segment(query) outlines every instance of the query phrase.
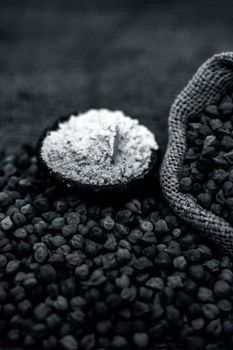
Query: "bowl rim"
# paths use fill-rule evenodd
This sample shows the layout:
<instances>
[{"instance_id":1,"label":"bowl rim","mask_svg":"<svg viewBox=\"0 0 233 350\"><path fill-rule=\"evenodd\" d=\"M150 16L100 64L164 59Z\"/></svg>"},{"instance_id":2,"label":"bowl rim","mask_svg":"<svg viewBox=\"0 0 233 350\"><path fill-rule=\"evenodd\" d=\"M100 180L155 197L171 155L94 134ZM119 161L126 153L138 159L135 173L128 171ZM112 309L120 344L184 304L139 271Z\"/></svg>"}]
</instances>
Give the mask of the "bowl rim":
<instances>
[{"instance_id":1,"label":"bowl rim","mask_svg":"<svg viewBox=\"0 0 233 350\"><path fill-rule=\"evenodd\" d=\"M62 175L51 168L42 157L41 151L44 140L49 132L58 130L59 124L65 122L73 115L79 115L76 110L68 115L64 115L59 117L52 123L43 130L38 140L36 147L36 156L40 167L50 178L54 180L58 183L68 188L77 190L80 192L84 193L88 192L93 193L104 193L123 192L130 189L141 185L141 182L153 177L153 170L155 170L159 159L160 153L160 149L159 144L157 149L151 149L151 155L149 163L147 168L139 175L135 177L129 178L129 180L124 182L120 182L113 184L107 184L99 185L84 183L77 181ZM154 135L158 144L157 139L154 133L148 128Z\"/></svg>"}]
</instances>

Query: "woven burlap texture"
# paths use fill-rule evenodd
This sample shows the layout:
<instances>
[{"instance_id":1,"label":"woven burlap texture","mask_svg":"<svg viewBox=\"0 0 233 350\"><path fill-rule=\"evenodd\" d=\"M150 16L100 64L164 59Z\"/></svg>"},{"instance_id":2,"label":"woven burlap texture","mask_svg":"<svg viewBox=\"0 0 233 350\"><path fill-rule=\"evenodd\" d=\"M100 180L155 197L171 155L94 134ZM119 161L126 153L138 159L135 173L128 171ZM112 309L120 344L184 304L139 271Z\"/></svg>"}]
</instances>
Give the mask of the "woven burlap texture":
<instances>
[{"instance_id":1,"label":"woven burlap texture","mask_svg":"<svg viewBox=\"0 0 233 350\"><path fill-rule=\"evenodd\" d=\"M210 211L203 208L197 203L195 198L191 195L182 193L179 188L179 176L183 163L187 148L186 141L186 125L189 115L201 112L206 105L216 102L220 96L227 92L233 85L233 52L228 52L215 55L204 63L176 99L173 104L170 111L168 123L168 130L169 136L167 149L162 164L160 172L160 181L163 193L173 211L186 222L195 228L207 238L215 243L224 253L233 255L233 227L227 222Z\"/></svg>"}]
</instances>

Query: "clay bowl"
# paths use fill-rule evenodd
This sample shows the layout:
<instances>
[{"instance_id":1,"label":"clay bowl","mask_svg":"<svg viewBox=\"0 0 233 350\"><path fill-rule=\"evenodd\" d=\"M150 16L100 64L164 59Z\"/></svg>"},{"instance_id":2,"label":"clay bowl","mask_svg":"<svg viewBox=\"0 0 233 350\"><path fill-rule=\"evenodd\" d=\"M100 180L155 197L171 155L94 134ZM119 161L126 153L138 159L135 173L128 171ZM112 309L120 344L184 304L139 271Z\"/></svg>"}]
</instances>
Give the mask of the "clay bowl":
<instances>
[{"instance_id":1,"label":"clay bowl","mask_svg":"<svg viewBox=\"0 0 233 350\"><path fill-rule=\"evenodd\" d=\"M143 196L147 194L151 195L158 187L158 167L160 160L160 150L151 150L151 158L147 169L137 177L128 178L130 179L123 183L96 185L80 182L64 176L59 173L52 170L42 157L41 151L44 140L49 132L58 130L59 126L59 123L64 122L69 119L71 114L69 116L61 117L52 125L44 130L37 143L36 152L39 166L42 170L56 185L60 185L62 189L77 193L77 195L81 197L101 200L108 199L120 199L132 196Z\"/></svg>"}]
</instances>

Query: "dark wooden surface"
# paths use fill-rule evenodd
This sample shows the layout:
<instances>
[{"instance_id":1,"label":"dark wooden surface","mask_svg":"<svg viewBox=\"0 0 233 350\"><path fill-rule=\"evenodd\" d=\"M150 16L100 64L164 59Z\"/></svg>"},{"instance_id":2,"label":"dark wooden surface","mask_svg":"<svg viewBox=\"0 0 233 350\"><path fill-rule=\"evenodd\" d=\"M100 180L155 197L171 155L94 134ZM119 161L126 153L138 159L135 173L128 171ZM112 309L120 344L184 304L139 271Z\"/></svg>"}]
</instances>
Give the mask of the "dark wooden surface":
<instances>
[{"instance_id":1,"label":"dark wooden surface","mask_svg":"<svg viewBox=\"0 0 233 350\"><path fill-rule=\"evenodd\" d=\"M174 98L202 62L214 53L233 49L233 29L232 12L233 6L231 1L210 2L168 1L159 2L141 1L68 1L0 1L0 135L1 145L10 149L16 149L21 142L27 141L35 143L42 130L61 115L96 107L105 107L113 109L121 109L133 116L137 117L155 131L164 151L167 138L167 121L169 109Z\"/></svg>"},{"instance_id":2,"label":"dark wooden surface","mask_svg":"<svg viewBox=\"0 0 233 350\"><path fill-rule=\"evenodd\" d=\"M22 142L36 143L41 132L59 116L68 114L74 111L83 111L90 108L104 107L112 109L121 109L130 115L137 117L155 132L164 152L167 140L167 120L170 106L176 96L202 62L215 53L223 51L233 50L233 2L224 0L220 2L212 1L157 1L153 3L149 1L70 1L0 1L0 146L9 150L17 149ZM169 343L156 345L156 349L173 349L179 347L173 340Z\"/></svg>"}]
</instances>

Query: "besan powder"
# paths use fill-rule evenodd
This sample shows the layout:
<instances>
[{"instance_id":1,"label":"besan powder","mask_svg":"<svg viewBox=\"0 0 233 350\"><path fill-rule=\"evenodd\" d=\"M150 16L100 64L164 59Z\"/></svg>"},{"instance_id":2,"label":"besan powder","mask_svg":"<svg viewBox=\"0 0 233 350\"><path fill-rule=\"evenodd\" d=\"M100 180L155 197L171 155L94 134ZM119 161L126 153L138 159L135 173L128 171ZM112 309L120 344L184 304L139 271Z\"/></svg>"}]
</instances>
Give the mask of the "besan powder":
<instances>
[{"instance_id":1,"label":"besan powder","mask_svg":"<svg viewBox=\"0 0 233 350\"><path fill-rule=\"evenodd\" d=\"M102 185L122 183L127 182L130 178L140 176L148 167L150 162L152 150L158 150L158 145L153 134L144 126L139 124L139 120L128 117L120 111L110 111L106 109L94 110L94 109L78 115L71 115L68 120L59 123L57 130L49 131L43 141L41 149L41 156L49 168L54 172L68 179L76 181L82 184Z\"/></svg>"}]
</instances>

